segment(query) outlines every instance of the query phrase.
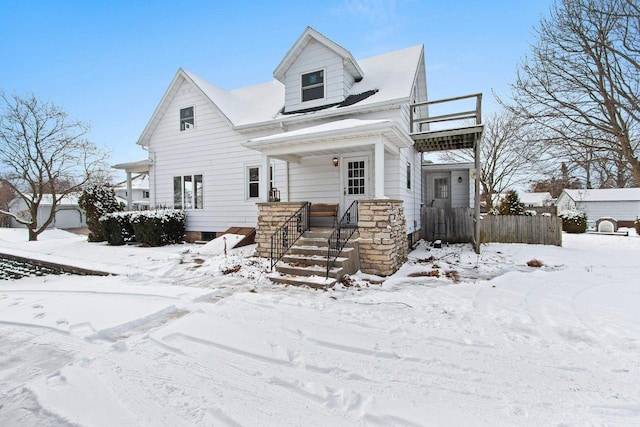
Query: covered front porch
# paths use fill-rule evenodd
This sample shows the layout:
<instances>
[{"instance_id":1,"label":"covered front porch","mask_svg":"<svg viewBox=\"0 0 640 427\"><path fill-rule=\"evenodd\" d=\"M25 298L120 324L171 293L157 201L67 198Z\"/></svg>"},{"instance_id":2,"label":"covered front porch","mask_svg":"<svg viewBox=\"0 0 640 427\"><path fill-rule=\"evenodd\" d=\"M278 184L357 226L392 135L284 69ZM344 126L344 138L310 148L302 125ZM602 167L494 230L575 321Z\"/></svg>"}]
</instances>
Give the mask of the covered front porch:
<instances>
[{"instance_id":1,"label":"covered front porch","mask_svg":"<svg viewBox=\"0 0 640 427\"><path fill-rule=\"evenodd\" d=\"M326 267L326 277L340 275L334 272L333 267L341 252L351 242L357 241L358 267L366 272L385 275L392 274L407 257L407 234L403 200L398 200L387 182L396 182L401 173L399 167L402 150L407 149L405 156L413 154L413 141L397 122L390 120L367 120L347 119L251 140L243 145L262 153L261 195L269 194L280 202L271 202L265 196L258 206L258 217L256 233L257 252L260 256L271 258L273 266L286 255L298 239L309 240L308 233L315 216L313 206L323 205L329 214L336 205L336 216L326 225L335 228L320 243L327 258L316 261ZM287 165L287 186L286 197L274 197L277 191L270 187L266 171L270 170L274 159L285 161ZM291 264L275 269L291 271ZM304 269L309 270L314 266L305 265Z\"/></svg>"},{"instance_id":2,"label":"covered front porch","mask_svg":"<svg viewBox=\"0 0 640 427\"><path fill-rule=\"evenodd\" d=\"M393 168L392 162L397 161L403 148L412 149L413 142L407 133L401 129L399 124L391 120L368 120L347 119L249 140L243 146L261 152L260 180L262 200L267 203L276 191L282 193L279 201L288 202L306 201L339 205L339 212L341 216L355 200L384 199L397 196L388 192L384 185L390 175L399 172ZM287 189L271 189L271 181L267 175L270 170L274 159L287 162Z\"/></svg>"}]
</instances>

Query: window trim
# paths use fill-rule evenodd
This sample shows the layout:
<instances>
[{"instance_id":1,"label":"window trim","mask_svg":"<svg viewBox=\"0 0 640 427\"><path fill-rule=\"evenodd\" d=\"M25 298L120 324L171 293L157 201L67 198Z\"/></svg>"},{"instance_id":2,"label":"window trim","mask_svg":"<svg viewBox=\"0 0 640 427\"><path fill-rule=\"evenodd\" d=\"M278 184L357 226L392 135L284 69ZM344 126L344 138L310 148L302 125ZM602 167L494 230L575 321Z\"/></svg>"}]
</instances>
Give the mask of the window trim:
<instances>
[{"instance_id":1,"label":"window trim","mask_svg":"<svg viewBox=\"0 0 640 427\"><path fill-rule=\"evenodd\" d=\"M180 175L172 177L173 185L173 203L174 209L187 210L204 210L204 181L203 174L192 174L190 175ZM186 198L185 183L190 182L192 183L191 196L188 204ZM180 200L178 205L176 198L177 194L176 187L179 178L180 192ZM198 193L198 182L200 190ZM184 179L186 178L191 178L188 180Z\"/></svg>"},{"instance_id":2,"label":"window trim","mask_svg":"<svg viewBox=\"0 0 640 427\"><path fill-rule=\"evenodd\" d=\"M260 181L261 173L261 165L251 164L246 164L245 167L244 182L245 200L257 200L261 198L260 192L261 190L261 185ZM270 167L270 183L269 190L274 189L275 164L271 162ZM250 169L258 169L257 181L250 181ZM257 184L258 194L257 196L251 196L250 185L253 183Z\"/></svg>"},{"instance_id":3,"label":"window trim","mask_svg":"<svg viewBox=\"0 0 640 427\"><path fill-rule=\"evenodd\" d=\"M190 105L190 106L179 108L179 127L180 131L190 131L195 129L195 105ZM182 111L190 108L192 109L192 117L183 118ZM193 123L187 123L190 119ZM185 126L182 126L184 122Z\"/></svg>"},{"instance_id":4,"label":"window trim","mask_svg":"<svg viewBox=\"0 0 640 427\"><path fill-rule=\"evenodd\" d=\"M325 68L321 68L307 72L305 72L300 74L300 99L301 103L311 102L319 100L326 99L326 77L327 73ZM322 72L322 83L317 83L305 86L303 84L303 79L305 76L313 74L318 72ZM323 88L321 97L305 100L304 95L305 90L314 89L318 87L322 87Z\"/></svg>"},{"instance_id":5,"label":"window trim","mask_svg":"<svg viewBox=\"0 0 640 427\"><path fill-rule=\"evenodd\" d=\"M442 200L446 200L449 199L451 191L450 184L450 179L447 177L442 177L440 178L434 178L434 182L433 180L434 186L434 199ZM439 188L437 184L438 181L444 181L446 184L446 194L443 198L439 190Z\"/></svg>"}]
</instances>

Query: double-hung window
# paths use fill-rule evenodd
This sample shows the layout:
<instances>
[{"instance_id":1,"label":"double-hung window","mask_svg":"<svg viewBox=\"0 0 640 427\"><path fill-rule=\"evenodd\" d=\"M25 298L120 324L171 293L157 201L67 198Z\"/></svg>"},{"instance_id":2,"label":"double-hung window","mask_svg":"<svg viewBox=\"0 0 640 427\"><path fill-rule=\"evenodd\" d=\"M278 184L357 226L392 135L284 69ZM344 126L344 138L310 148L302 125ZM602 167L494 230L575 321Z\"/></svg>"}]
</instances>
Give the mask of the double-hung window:
<instances>
[{"instance_id":1,"label":"double-hung window","mask_svg":"<svg viewBox=\"0 0 640 427\"><path fill-rule=\"evenodd\" d=\"M173 178L174 200L174 209L203 209L203 182L202 175L187 175L185 176L176 176Z\"/></svg>"},{"instance_id":2,"label":"double-hung window","mask_svg":"<svg viewBox=\"0 0 640 427\"><path fill-rule=\"evenodd\" d=\"M325 94L324 75L324 70L319 70L309 73L304 74L301 76L302 102L307 101L324 98Z\"/></svg>"},{"instance_id":3,"label":"double-hung window","mask_svg":"<svg viewBox=\"0 0 640 427\"><path fill-rule=\"evenodd\" d=\"M260 166L248 166L246 175L247 191L247 198L260 198ZM273 165L270 168L269 189L273 189Z\"/></svg>"},{"instance_id":4,"label":"double-hung window","mask_svg":"<svg viewBox=\"0 0 640 427\"><path fill-rule=\"evenodd\" d=\"M180 111L180 129L181 131L193 129L195 124L194 119L194 107L192 106L190 107L182 108Z\"/></svg>"}]
</instances>

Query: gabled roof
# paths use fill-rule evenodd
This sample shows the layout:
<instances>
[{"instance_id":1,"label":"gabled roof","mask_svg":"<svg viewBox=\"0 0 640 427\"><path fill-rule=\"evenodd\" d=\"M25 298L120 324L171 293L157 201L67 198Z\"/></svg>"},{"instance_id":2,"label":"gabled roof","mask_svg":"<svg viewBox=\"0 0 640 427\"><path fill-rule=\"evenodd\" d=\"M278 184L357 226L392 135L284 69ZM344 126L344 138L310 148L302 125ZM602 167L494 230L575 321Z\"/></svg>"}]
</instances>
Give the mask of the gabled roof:
<instances>
[{"instance_id":1,"label":"gabled roof","mask_svg":"<svg viewBox=\"0 0 640 427\"><path fill-rule=\"evenodd\" d=\"M357 62L349 51L331 40L311 27L307 27L297 41L289 50L280 63L273 72L273 77L280 82L284 83L286 71L295 61L311 40L316 41L335 53L342 58L346 67L357 82L364 77L363 71L360 67Z\"/></svg>"},{"instance_id":2,"label":"gabled roof","mask_svg":"<svg viewBox=\"0 0 640 427\"><path fill-rule=\"evenodd\" d=\"M345 106L338 105L318 111L301 112L293 114L283 114L285 95L285 86L276 80L261 84L237 89L229 91L214 85L194 74L181 68L177 72L141 135L137 143L144 146L148 145L151 136L183 81L188 82L215 108L220 112L229 125L239 130L256 126L270 126L282 123L311 120L321 117L338 116L409 102L414 81L420 65L424 61L422 44L361 60L359 64L367 77L353 84L347 96L353 96L358 102Z\"/></svg>"},{"instance_id":3,"label":"gabled roof","mask_svg":"<svg viewBox=\"0 0 640 427\"><path fill-rule=\"evenodd\" d=\"M576 202L605 202L628 201L640 201L640 188L616 188L614 189L566 189L562 191L568 195L568 196Z\"/></svg>"}]
</instances>

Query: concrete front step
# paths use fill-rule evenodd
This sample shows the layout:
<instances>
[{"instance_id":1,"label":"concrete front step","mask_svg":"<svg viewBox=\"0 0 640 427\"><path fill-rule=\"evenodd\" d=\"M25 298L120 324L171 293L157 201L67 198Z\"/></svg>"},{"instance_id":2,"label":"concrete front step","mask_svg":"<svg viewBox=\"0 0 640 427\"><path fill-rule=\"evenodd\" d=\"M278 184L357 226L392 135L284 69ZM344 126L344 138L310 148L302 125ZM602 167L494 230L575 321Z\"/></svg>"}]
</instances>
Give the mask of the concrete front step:
<instances>
[{"instance_id":1,"label":"concrete front step","mask_svg":"<svg viewBox=\"0 0 640 427\"><path fill-rule=\"evenodd\" d=\"M336 284L337 280L333 278L324 279L324 276L320 277L316 276L309 277L309 276L282 275L277 273L275 274L266 276L273 282L287 285L302 286L307 286L316 289L327 289L332 287Z\"/></svg>"},{"instance_id":2,"label":"concrete front step","mask_svg":"<svg viewBox=\"0 0 640 427\"><path fill-rule=\"evenodd\" d=\"M278 283L308 286L316 288L327 288L332 286L346 274L357 271L357 259L358 253L354 244L348 243L334 263L329 273L329 278L325 279L328 249L328 239L334 229L315 229L307 232L298 239L294 245L275 267L276 273L267 277L272 281Z\"/></svg>"},{"instance_id":3,"label":"concrete front step","mask_svg":"<svg viewBox=\"0 0 640 427\"><path fill-rule=\"evenodd\" d=\"M300 265L300 267L307 266L314 266L314 265L326 267L327 263L327 257L325 252L323 255L313 254L299 254L292 253L285 255L282 259L282 261L291 265ZM342 267L343 263L344 263L350 259L346 257L337 257L334 263L335 266Z\"/></svg>"},{"instance_id":4,"label":"concrete front step","mask_svg":"<svg viewBox=\"0 0 640 427\"><path fill-rule=\"evenodd\" d=\"M312 265L302 266L292 265L285 263L283 263L276 266L276 271L282 274L292 275L305 277L312 276L320 276L324 278L326 275L326 265ZM333 266L329 272L329 277L340 279L346 272L343 267Z\"/></svg>"}]
</instances>

